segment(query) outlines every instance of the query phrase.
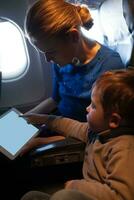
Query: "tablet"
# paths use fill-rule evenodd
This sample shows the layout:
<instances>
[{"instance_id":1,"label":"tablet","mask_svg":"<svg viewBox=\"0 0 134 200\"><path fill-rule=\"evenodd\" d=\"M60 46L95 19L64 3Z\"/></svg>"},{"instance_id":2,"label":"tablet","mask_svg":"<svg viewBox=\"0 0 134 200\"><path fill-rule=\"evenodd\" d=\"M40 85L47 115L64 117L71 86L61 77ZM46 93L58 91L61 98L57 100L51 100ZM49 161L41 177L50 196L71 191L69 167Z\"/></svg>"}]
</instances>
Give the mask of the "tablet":
<instances>
[{"instance_id":1,"label":"tablet","mask_svg":"<svg viewBox=\"0 0 134 200\"><path fill-rule=\"evenodd\" d=\"M38 129L34 126L30 124L28 124L26 120L23 118L18 116L23 113L19 112L16 108L11 108L10 110L5 113L1 116L0 117L0 151L10 159L12 160L16 158L19 154L26 143L28 142L34 137L38 134Z\"/></svg>"}]
</instances>

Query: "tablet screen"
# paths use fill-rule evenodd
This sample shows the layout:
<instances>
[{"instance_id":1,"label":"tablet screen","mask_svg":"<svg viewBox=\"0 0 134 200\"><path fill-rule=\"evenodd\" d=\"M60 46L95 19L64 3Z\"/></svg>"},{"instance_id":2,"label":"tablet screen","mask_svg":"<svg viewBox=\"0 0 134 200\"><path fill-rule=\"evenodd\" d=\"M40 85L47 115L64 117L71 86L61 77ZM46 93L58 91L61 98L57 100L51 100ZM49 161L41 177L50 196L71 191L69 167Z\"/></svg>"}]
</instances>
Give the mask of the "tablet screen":
<instances>
[{"instance_id":1,"label":"tablet screen","mask_svg":"<svg viewBox=\"0 0 134 200\"><path fill-rule=\"evenodd\" d=\"M18 154L24 145L33 137L37 134L38 129L34 126L30 124L28 124L24 118L20 117L19 116L20 112L17 110L13 108L6 113L0 118L0 139L1 151L7 156L11 159L14 159Z\"/></svg>"}]
</instances>

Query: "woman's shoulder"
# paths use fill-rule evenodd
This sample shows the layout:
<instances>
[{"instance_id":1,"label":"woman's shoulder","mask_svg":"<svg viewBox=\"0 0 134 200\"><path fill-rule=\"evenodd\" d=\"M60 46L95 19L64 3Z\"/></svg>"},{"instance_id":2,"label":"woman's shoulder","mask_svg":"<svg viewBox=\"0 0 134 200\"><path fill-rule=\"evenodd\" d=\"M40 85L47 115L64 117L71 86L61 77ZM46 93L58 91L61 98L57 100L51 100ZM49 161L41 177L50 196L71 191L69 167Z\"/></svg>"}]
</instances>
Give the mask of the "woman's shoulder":
<instances>
[{"instance_id":1,"label":"woman's shoulder","mask_svg":"<svg viewBox=\"0 0 134 200\"><path fill-rule=\"evenodd\" d=\"M98 55L100 58L100 60L102 60L103 65L109 66L110 68L110 66L114 68L125 68L125 65L122 60L120 54L116 51L104 45L101 45L101 47L98 53Z\"/></svg>"},{"instance_id":2,"label":"woman's shoulder","mask_svg":"<svg viewBox=\"0 0 134 200\"><path fill-rule=\"evenodd\" d=\"M120 57L119 53L115 50L114 50L111 48L103 44L101 44L100 52L104 54L109 54L107 55L112 54L114 56L115 55Z\"/></svg>"}]
</instances>

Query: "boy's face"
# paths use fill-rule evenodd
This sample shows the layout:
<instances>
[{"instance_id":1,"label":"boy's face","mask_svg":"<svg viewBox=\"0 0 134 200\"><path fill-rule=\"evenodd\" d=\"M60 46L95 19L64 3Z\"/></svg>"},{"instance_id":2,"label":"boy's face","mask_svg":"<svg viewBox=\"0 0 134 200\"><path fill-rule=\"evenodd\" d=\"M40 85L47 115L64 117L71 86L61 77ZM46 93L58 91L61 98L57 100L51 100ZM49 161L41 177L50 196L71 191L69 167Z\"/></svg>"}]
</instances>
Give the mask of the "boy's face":
<instances>
[{"instance_id":1,"label":"boy's face","mask_svg":"<svg viewBox=\"0 0 134 200\"><path fill-rule=\"evenodd\" d=\"M91 130L95 132L99 132L109 129L109 119L104 117L104 113L103 108L100 101L99 97L99 93L98 95L97 91L95 87L92 92L91 99L91 104L86 108L88 109L86 109L88 113L87 116L87 121Z\"/></svg>"}]
</instances>

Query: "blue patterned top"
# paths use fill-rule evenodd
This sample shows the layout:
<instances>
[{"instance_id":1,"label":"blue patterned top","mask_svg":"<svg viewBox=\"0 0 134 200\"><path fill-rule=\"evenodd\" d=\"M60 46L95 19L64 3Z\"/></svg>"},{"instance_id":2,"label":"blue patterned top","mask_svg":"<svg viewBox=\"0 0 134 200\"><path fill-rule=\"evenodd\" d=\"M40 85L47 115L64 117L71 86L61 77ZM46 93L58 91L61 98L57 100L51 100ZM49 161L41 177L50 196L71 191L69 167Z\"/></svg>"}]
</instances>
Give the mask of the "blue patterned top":
<instances>
[{"instance_id":1,"label":"blue patterned top","mask_svg":"<svg viewBox=\"0 0 134 200\"><path fill-rule=\"evenodd\" d=\"M88 64L81 66L75 66L71 64L69 64L63 67L60 67L55 64L53 65L54 69L53 90L53 94L52 96L55 101L58 102L58 112L57 114L74 119L81 121L86 121L86 107L90 104L91 90L93 84L99 75L106 71L111 70L123 68L125 68L118 53L102 45L100 49L94 58Z\"/></svg>"}]
</instances>

